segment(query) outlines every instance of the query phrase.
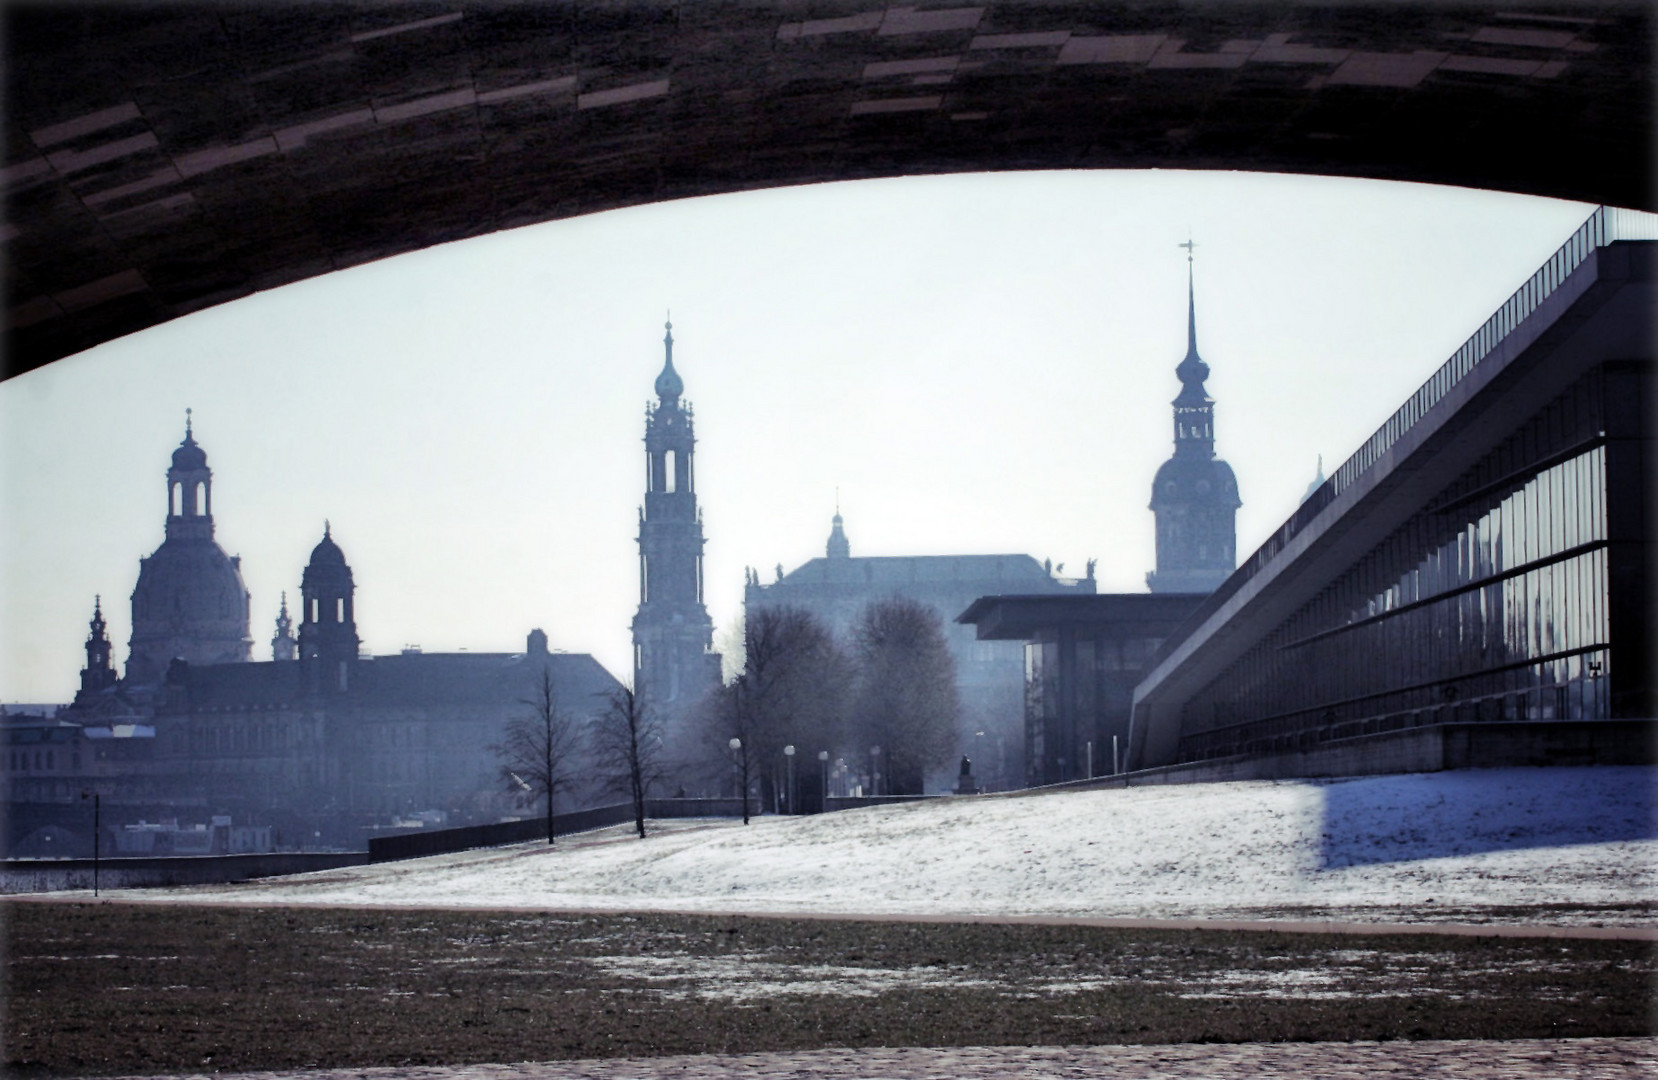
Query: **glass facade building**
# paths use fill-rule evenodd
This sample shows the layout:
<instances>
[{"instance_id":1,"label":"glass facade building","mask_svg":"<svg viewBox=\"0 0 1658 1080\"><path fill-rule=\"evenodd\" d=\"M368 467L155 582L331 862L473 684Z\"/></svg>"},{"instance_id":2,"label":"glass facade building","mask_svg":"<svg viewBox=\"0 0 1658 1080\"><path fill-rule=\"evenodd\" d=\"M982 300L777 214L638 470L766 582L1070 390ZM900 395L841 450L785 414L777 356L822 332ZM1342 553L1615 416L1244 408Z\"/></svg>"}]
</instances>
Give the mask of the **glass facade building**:
<instances>
[{"instance_id":1,"label":"glass facade building","mask_svg":"<svg viewBox=\"0 0 1658 1080\"><path fill-rule=\"evenodd\" d=\"M1614 567L1610 505L1614 500L1639 505L1646 500L1640 462L1644 432L1618 429L1639 418L1626 404L1650 397L1650 374L1642 365L1605 365L1593 369L1510 434L1385 539L1181 705L1179 759L1188 761L1242 753L1283 752L1346 737L1447 722L1603 719L1643 708L1637 692L1614 707L1616 685L1646 682L1646 656L1613 648Z\"/></svg>"},{"instance_id":2,"label":"glass facade building","mask_svg":"<svg viewBox=\"0 0 1658 1080\"><path fill-rule=\"evenodd\" d=\"M1633 763L1658 757L1653 628L1658 622L1658 415L1654 395L1658 215L1600 207L1169 636L1134 691L1127 768L1132 771L1178 766L1202 777L1336 775L1500 764Z\"/></svg>"}]
</instances>

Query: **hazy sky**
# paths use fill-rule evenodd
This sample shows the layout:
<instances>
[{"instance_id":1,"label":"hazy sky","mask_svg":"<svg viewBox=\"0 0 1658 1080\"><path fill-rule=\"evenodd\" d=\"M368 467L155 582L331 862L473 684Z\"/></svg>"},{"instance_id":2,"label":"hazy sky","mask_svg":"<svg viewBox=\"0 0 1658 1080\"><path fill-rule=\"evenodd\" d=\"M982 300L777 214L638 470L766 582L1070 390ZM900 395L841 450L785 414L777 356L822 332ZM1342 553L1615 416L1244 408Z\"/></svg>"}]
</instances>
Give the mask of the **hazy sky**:
<instances>
[{"instance_id":1,"label":"hazy sky","mask_svg":"<svg viewBox=\"0 0 1658 1080\"><path fill-rule=\"evenodd\" d=\"M338 272L182 318L0 384L0 701L64 701L73 695L94 594L100 594L123 671L138 562L163 540L166 469L190 407L213 473L217 541L241 561L252 599L254 659L265 660L282 589L297 610L299 576L327 518L356 575L358 631L369 651L519 651L530 628L545 628L554 648L592 653L618 676L629 676L629 622L638 603L637 510L643 495L643 410L661 366L664 311L673 309L676 364L696 411L698 496L705 516L707 598L719 642L740 612L744 566L792 568L824 551L837 486L854 555L1026 552L1077 575L1095 557L1102 591L1141 591L1154 558L1148 484L1171 449L1170 405L1185 344L1186 236L1195 238L1199 349L1211 368L1218 450L1239 476L1238 549L1245 557L1295 508L1323 454L1327 472L1353 451L1589 214L1585 205L1426 186L1237 173L1078 172L957 176L840 183L674 202L519 229Z\"/></svg>"}]
</instances>

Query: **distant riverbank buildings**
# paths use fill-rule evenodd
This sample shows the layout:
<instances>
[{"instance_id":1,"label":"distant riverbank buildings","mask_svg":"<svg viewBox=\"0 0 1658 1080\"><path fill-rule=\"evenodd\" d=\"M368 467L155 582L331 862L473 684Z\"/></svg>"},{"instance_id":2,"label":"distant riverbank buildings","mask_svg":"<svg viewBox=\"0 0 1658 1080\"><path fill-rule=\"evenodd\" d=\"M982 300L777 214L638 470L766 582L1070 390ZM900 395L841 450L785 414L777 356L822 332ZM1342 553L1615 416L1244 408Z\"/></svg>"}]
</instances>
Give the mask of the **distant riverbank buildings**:
<instances>
[{"instance_id":1,"label":"distant riverbank buildings","mask_svg":"<svg viewBox=\"0 0 1658 1080\"><path fill-rule=\"evenodd\" d=\"M1145 594L1096 595L1093 574L1065 581L1027 555L856 557L837 510L824 555L765 585L749 571L744 607L804 606L844 635L868 602L900 594L933 605L947 621L964 711L958 742L986 788L1065 782L1126 770L1172 780L1427 770L1475 765L1652 761L1658 570L1653 485L1658 476L1658 402L1653 379L1658 217L1602 208L1234 572L1237 481L1216 454L1213 409L1196 343L1195 287L1188 272L1188 352L1177 368L1173 453L1152 484L1158 557ZM226 814L265 827L280 845L361 847L366 830L426 810L450 820L496 816L502 805L492 745L545 669L573 712L592 708L619 684L590 657L552 652L538 630L520 654L360 655L351 568L327 525L300 580L297 632L285 598L268 662L251 662L250 604L237 561L213 542L212 475L189 422L168 470L164 543L139 567L126 679L117 678L100 601L94 602L79 693L56 717L3 718L9 842L13 854L73 854L86 850L84 792L102 792L106 823ZM641 603L633 624L637 687L664 714L686 709L719 679L702 589L702 524L695 498L692 415L672 360L672 336L646 424L647 493L640 514Z\"/></svg>"},{"instance_id":2,"label":"distant riverbank buildings","mask_svg":"<svg viewBox=\"0 0 1658 1080\"><path fill-rule=\"evenodd\" d=\"M357 637L355 588L350 565L327 525L302 574L297 639L284 595L269 662L250 660L249 601L237 561L213 541L211 473L189 425L168 471L168 510L162 547L143 561L132 601L133 631L125 679L117 678L100 606L94 608L79 694L53 718L6 718L7 845L14 854L90 854L90 816L81 793L99 791L106 832L143 822L229 816L238 824L270 826L271 842L284 847L362 847L371 831L395 824L491 821L513 808L502 788L496 745L508 721L524 714L544 671L550 674L560 708L576 717L596 715L619 684L591 656L550 651L545 633L531 631L523 654L427 653L411 648L396 656L364 657ZM578 782L569 791L574 800L594 794Z\"/></svg>"}]
</instances>

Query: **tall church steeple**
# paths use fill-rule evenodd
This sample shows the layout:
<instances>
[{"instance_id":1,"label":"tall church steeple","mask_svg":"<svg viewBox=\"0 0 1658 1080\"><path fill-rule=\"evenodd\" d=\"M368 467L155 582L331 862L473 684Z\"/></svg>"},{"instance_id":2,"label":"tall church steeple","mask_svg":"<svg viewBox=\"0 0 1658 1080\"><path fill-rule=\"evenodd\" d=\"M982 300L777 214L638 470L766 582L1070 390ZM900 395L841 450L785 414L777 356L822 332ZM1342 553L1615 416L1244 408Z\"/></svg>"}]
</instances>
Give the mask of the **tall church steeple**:
<instances>
[{"instance_id":1,"label":"tall church steeple","mask_svg":"<svg viewBox=\"0 0 1658 1080\"><path fill-rule=\"evenodd\" d=\"M643 702L668 724L683 717L718 680L718 655L711 652L712 625L703 600L703 530L695 493L693 410L680 399L685 384L674 367L671 320L665 324L665 363L653 386L659 400L646 408L646 492L639 523L640 605L633 623L635 689Z\"/></svg>"},{"instance_id":2,"label":"tall church steeple","mask_svg":"<svg viewBox=\"0 0 1658 1080\"><path fill-rule=\"evenodd\" d=\"M1235 568L1235 511L1240 505L1234 473L1225 462L1215 457L1214 403L1204 385L1211 371L1199 354L1196 341L1195 286L1192 252L1196 245L1189 240L1181 245L1188 253L1188 343L1186 353L1175 372L1182 386L1173 404L1174 454L1156 473L1150 506L1156 519L1156 570L1146 576L1152 592L1207 593L1218 587Z\"/></svg>"}]
</instances>

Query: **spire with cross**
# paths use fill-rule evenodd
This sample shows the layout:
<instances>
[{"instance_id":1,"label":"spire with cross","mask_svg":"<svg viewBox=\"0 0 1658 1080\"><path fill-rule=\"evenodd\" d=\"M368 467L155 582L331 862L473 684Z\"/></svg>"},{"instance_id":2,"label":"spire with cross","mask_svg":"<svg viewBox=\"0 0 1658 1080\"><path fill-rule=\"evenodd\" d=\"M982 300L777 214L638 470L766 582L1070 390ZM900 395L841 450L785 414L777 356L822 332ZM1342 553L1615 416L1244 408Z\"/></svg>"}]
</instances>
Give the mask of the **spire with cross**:
<instances>
[{"instance_id":1,"label":"spire with cross","mask_svg":"<svg viewBox=\"0 0 1658 1080\"><path fill-rule=\"evenodd\" d=\"M1151 508L1157 516L1157 570L1148 576L1148 584L1156 592L1206 592L1215 589L1235 566L1235 512L1239 504L1236 481L1229 466L1215 457L1214 403L1204 385L1211 371L1199 354L1196 341L1194 242L1190 237L1176 246L1186 251L1188 264L1188 335L1186 354L1175 370L1182 387L1173 402L1174 455L1159 471L1154 482Z\"/></svg>"}]
</instances>

